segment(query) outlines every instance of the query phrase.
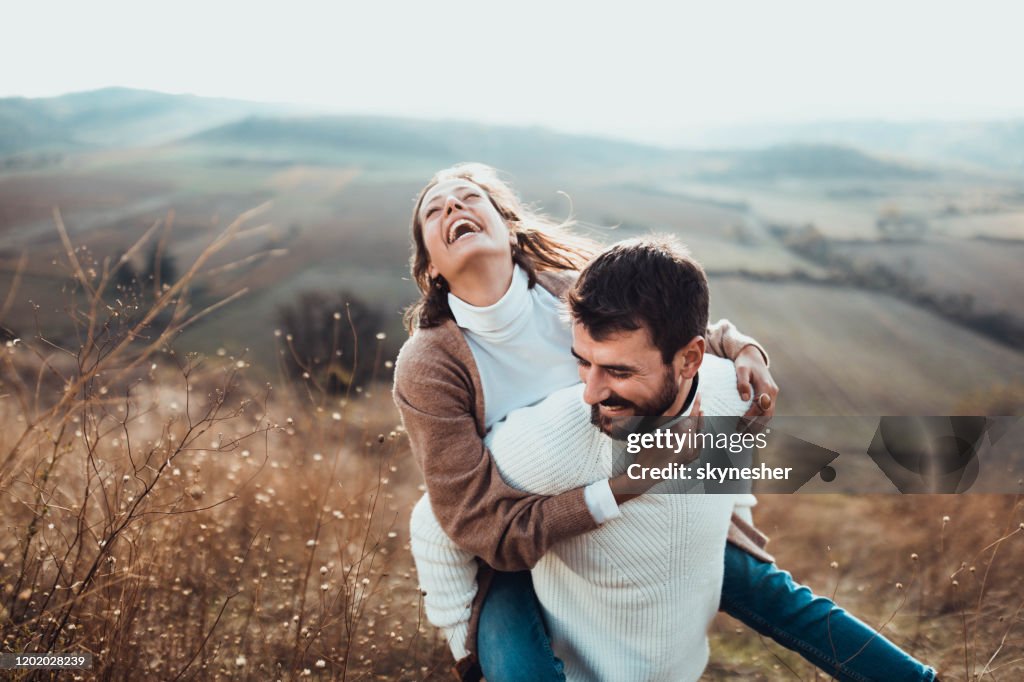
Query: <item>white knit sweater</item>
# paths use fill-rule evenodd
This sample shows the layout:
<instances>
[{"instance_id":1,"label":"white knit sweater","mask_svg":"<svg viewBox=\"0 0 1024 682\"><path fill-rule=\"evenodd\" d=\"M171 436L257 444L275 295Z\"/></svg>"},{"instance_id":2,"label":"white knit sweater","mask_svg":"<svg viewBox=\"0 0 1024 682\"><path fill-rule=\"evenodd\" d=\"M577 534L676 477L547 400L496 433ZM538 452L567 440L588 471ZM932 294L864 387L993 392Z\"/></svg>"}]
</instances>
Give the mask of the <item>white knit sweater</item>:
<instances>
[{"instance_id":1,"label":"white knit sweater","mask_svg":"<svg viewBox=\"0 0 1024 682\"><path fill-rule=\"evenodd\" d=\"M622 515L589 533L556 545L532 570L533 580L551 634L553 650L564 661L568 680L697 680L706 665L708 657L706 630L719 605L726 538L733 506L744 507L746 517L755 501L751 495L648 495L622 506ZM542 494L554 494L612 476L613 442L590 424L590 408L582 400L582 384L556 392L538 404L513 411L489 433L485 440L505 481L516 488ZM429 621L444 629L456 659L466 656L465 641L475 589L475 558L457 547L445 534L432 513L425 495L413 509L411 524L412 546ZM710 416L741 415L749 405L737 395L734 365L730 361L706 355L700 370L699 390L704 412Z\"/></svg>"}]
</instances>

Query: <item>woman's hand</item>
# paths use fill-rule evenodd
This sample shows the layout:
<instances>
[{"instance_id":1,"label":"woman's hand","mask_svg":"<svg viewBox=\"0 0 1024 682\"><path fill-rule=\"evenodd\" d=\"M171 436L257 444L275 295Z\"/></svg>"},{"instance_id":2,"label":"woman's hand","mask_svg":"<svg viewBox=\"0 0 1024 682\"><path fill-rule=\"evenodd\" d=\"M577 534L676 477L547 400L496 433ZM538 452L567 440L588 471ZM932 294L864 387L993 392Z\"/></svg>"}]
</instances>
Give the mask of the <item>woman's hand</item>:
<instances>
[{"instance_id":1,"label":"woman's hand","mask_svg":"<svg viewBox=\"0 0 1024 682\"><path fill-rule=\"evenodd\" d=\"M779 388L775 382L768 368L764 357L759 349L753 345L747 345L734 360L737 376L737 389L742 399L749 400L752 394L756 398L744 417L770 417L774 414Z\"/></svg>"}]
</instances>

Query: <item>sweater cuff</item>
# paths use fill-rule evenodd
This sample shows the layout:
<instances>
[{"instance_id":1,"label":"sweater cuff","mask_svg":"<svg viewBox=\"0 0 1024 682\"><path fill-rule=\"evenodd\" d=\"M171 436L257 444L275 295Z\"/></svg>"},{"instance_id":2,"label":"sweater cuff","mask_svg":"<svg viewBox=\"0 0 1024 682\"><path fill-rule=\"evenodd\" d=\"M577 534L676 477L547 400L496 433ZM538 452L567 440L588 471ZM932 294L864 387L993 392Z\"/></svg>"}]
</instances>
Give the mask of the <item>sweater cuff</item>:
<instances>
[{"instance_id":1,"label":"sweater cuff","mask_svg":"<svg viewBox=\"0 0 1024 682\"><path fill-rule=\"evenodd\" d=\"M749 346L753 347L759 351L764 360L766 368L770 366L770 360L766 350L757 342L750 338L747 343L740 348L739 352L741 352Z\"/></svg>"},{"instance_id":2,"label":"sweater cuff","mask_svg":"<svg viewBox=\"0 0 1024 682\"><path fill-rule=\"evenodd\" d=\"M607 521L621 516L621 511L610 488L609 479L603 479L584 487L584 498L590 513L599 526Z\"/></svg>"},{"instance_id":3,"label":"sweater cuff","mask_svg":"<svg viewBox=\"0 0 1024 682\"><path fill-rule=\"evenodd\" d=\"M467 620L450 627L443 628L443 632L448 641L449 647L456 661L459 661L470 654L466 646L468 634L469 624Z\"/></svg>"},{"instance_id":4,"label":"sweater cuff","mask_svg":"<svg viewBox=\"0 0 1024 682\"><path fill-rule=\"evenodd\" d=\"M734 503L734 514L750 525L754 526L752 515L752 507L757 504L757 500L755 496L751 494L737 494Z\"/></svg>"},{"instance_id":5,"label":"sweater cuff","mask_svg":"<svg viewBox=\"0 0 1024 682\"><path fill-rule=\"evenodd\" d=\"M547 525L554 530L548 539L548 545L589 532L597 528L598 524L588 508L583 488L576 488L548 499L546 511L549 520Z\"/></svg>"}]
</instances>

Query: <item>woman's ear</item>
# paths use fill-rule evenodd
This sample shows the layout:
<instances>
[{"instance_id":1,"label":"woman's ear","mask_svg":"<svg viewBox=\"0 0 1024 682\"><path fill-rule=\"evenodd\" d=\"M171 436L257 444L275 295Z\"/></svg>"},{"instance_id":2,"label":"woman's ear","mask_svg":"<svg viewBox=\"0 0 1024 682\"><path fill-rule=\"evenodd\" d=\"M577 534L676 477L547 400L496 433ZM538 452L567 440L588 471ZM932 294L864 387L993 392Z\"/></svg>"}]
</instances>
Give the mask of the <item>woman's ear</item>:
<instances>
[{"instance_id":1,"label":"woman's ear","mask_svg":"<svg viewBox=\"0 0 1024 682\"><path fill-rule=\"evenodd\" d=\"M439 276L439 272L436 266L432 262L428 266L427 273L430 278L435 279Z\"/></svg>"}]
</instances>

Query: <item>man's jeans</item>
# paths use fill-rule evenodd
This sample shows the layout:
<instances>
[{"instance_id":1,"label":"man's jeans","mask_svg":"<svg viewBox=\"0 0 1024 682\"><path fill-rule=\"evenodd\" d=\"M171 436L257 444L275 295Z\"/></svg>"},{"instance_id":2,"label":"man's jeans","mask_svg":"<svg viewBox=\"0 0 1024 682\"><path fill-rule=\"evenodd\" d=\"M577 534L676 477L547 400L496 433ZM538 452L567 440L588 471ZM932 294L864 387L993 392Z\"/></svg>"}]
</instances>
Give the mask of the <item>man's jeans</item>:
<instances>
[{"instance_id":1,"label":"man's jeans","mask_svg":"<svg viewBox=\"0 0 1024 682\"><path fill-rule=\"evenodd\" d=\"M813 595L808 588L796 584L788 573L727 543L721 610L799 654L826 673L843 682L891 682L935 680L935 671L912 658L874 630L827 599ZM480 617L478 637L478 650L481 667L488 682L532 681L537 682L565 680L562 662L553 653L550 640L528 571L495 574Z\"/></svg>"}]
</instances>

